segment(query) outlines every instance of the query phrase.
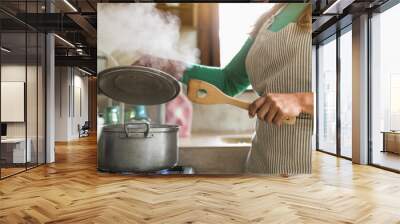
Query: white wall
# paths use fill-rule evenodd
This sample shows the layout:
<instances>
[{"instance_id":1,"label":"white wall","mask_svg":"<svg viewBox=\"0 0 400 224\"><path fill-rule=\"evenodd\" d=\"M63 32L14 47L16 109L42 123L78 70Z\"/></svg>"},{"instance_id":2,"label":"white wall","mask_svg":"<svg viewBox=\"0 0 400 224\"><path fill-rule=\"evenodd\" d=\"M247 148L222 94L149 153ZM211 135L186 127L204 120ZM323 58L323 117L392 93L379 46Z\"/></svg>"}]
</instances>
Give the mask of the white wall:
<instances>
[{"instance_id":1,"label":"white wall","mask_svg":"<svg viewBox=\"0 0 400 224\"><path fill-rule=\"evenodd\" d=\"M79 137L78 129L78 125L83 125L85 121L88 121L88 78L81 72L75 68L67 67L56 67L55 96L55 141L70 141ZM82 112L80 114L79 105L81 105Z\"/></svg>"},{"instance_id":2,"label":"white wall","mask_svg":"<svg viewBox=\"0 0 400 224\"><path fill-rule=\"evenodd\" d=\"M55 141L68 141L68 131L69 133L68 127L69 107L68 103L69 97L68 93L69 83L70 83L68 73L69 69L66 67L56 67L55 72Z\"/></svg>"},{"instance_id":3,"label":"white wall","mask_svg":"<svg viewBox=\"0 0 400 224\"><path fill-rule=\"evenodd\" d=\"M13 65L1 65L1 81L11 81L26 82L25 78L26 74L26 68L28 73L29 74L36 73L36 67L31 66L25 67L25 65ZM7 122L7 137L25 137L25 122ZM29 99L27 99L28 103L32 102L33 100L29 98L36 97L36 89L31 89L35 91L33 93L28 92L27 95ZM35 120L36 124L36 114L32 117L33 114L28 113L28 122ZM1 108L1 110L7 110L7 108ZM32 126L33 125L28 125L28 128ZM36 103L35 105L30 105L36 107ZM29 87L27 90L31 90ZM36 82L33 84L36 85ZM28 135L29 138L29 132Z\"/></svg>"},{"instance_id":4,"label":"white wall","mask_svg":"<svg viewBox=\"0 0 400 224\"><path fill-rule=\"evenodd\" d=\"M18 81L25 82L25 76L26 72L25 69L26 69L25 65L2 65L1 68L1 80L4 81ZM25 123L23 122L15 122L17 123L11 122L13 123L7 123L7 137L25 137ZM5 110L7 108L1 108L1 110ZM27 70L30 70L29 66Z\"/></svg>"},{"instance_id":5,"label":"white wall","mask_svg":"<svg viewBox=\"0 0 400 224\"><path fill-rule=\"evenodd\" d=\"M26 107L21 108L24 114L26 109L26 121L22 122L7 122L7 137L12 138L24 138L26 134L28 139L30 139L33 162L36 162L36 158L38 158L40 163L44 163L44 136L45 132L44 127L45 123L44 119L44 94L45 90L43 89L44 83L44 75L42 71L42 67L30 66L29 64L26 68L25 64L3 64L1 67L1 81L12 81L24 82L26 85ZM3 108L0 110L10 110L10 108ZM40 153L38 157L36 155L36 153ZM7 97L6 95L1 97Z\"/></svg>"},{"instance_id":6,"label":"white wall","mask_svg":"<svg viewBox=\"0 0 400 224\"><path fill-rule=\"evenodd\" d=\"M89 104L88 99L88 77L86 76L80 76L83 74L81 73L77 75L75 74L74 79L75 93L74 91L75 96L73 96L75 100L75 108L74 106L75 112L72 121L72 135L74 138L78 137L79 133L77 128L78 124L83 125L85 121L88 121L88 108ZM81 113L76 105L79 104L77 96L77 92L78 88L80 91L80 99Z\"/></svg>"}]
</instances>

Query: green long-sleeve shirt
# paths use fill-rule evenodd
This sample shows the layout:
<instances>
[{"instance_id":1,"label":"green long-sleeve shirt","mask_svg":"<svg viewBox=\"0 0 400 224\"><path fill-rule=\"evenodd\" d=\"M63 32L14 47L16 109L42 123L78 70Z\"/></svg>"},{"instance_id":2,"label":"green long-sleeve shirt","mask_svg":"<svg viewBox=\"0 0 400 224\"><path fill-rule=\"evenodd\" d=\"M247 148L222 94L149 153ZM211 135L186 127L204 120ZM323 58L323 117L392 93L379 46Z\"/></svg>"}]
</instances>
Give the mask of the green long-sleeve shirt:
<instances>
[{"instance_id":1,"label":"green long-sleeve shirt","mask_svg":"<svg viewBox=\"0 0 400 224\"><path fill-rule=\"evenodd\" d=\"M245 60L254 40L249 37L239 51L225 67L215 67L196 64L191 65L185 72L181 80L183 83L187 84L190 79L199 79L211 83L217 87L227 95L233 96L244 91L250 84L245 65ZM274 22L268 28L270 31L277 32L288 24L297 20L298 16L300 15L307 5L307 3L290 3L274 18Z\"/></svg>"}]
</instances>

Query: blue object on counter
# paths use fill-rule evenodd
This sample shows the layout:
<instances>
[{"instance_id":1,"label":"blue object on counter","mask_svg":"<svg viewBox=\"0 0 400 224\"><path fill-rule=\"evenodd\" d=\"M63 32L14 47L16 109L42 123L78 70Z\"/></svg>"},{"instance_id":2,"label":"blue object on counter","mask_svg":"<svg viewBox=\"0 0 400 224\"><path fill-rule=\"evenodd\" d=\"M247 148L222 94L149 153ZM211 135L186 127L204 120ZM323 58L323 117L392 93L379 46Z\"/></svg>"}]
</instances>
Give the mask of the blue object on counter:
<instances>
[{"instance_id":1,"label":"blue object on counter","mask_svg":"<svg viewBox=\"0 0 400 224\"><path fill-rule=\"evenodd\" d=\"M149 120L149 116L148 118L146 107L143 105L133 105L125 114L125 121L140 120Z\"/></svg>"},{"instance_id":2,"label":"blue object on counter","mask_svg":"<svg viewBox=\"0 0 400 224\"><path fill-rule=\"evenodd\" d=\"M118 106L110 106L112 107L107 107L106 109L105 124L116 124L120 123L120 107Z\"/></svg>"},{"instance_id":3,"label":"blue object on counter","mask_svg":"<svg viewBox=\"0 0 400 224\"><path fill-rule=\"evenodd\" d=\"M135 118L138 120L144 119L148 119L148 117L146 109L144 105L136 105L138 106L134 106L135 114L136 114Z\"/></svg>"}]
</instances>

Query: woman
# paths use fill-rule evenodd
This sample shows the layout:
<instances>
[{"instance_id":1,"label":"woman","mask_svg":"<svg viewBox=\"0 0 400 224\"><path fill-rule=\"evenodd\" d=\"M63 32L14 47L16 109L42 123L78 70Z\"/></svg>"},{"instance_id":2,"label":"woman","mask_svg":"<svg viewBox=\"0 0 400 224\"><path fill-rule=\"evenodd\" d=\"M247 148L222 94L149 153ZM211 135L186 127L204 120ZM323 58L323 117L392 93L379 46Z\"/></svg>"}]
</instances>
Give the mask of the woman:
<instances>
[{"instance_id":1,"label":"woman","mask_svg":"<svg viewBox=\"0 0 400 224\"><path fill-rule=\"evenodd\" d=\"M158 63L158 68L175 75L183 73L182 81L187 84L190 79L200 79L216 86L227 94L233 96L245 90L251 84L253 89L261 96L251 104L248 112L250 117L257 116L256 133L252 142L252 148L247 159L247 171L253 173L276 174L287 175L305 173L311 173L311 148L313 101L313 95L311 91L311 8L310 4L277 4L268 12L261 16L243 47L226 67L221 68L197 65L186 67L179 62L148 56L142 58L137 64L153 66ZM286 117L297 117L296 124L292 125L281 125Z\"/></svg>"}]
</instances>

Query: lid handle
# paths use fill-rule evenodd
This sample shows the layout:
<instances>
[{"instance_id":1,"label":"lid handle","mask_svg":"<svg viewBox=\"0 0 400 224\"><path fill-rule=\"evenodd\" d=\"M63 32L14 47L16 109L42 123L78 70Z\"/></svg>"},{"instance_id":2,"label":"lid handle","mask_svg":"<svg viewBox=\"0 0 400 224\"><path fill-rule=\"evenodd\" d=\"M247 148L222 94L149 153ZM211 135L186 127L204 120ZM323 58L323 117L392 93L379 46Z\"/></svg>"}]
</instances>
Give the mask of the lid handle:
<instances>
[{"instance_id":1,"label":"lid handle","mask_svg":"<svg viewBox=\"0 0 400 224\"><path fill-rule=\"evenodd\" d=\"M126 136L127 137L129 137L129 125L140 124L146 125L145 126L145 128L144 137L147 138L149 137L150 129L150 123L148 121L144 120L143 121L135 123L130 123L124 124L124 128Z\"/></svg>"}]
</instances>

